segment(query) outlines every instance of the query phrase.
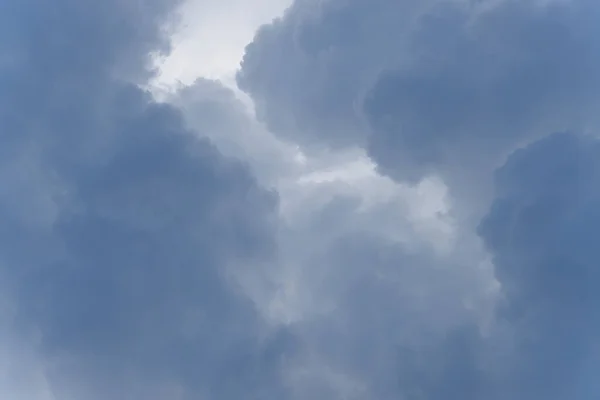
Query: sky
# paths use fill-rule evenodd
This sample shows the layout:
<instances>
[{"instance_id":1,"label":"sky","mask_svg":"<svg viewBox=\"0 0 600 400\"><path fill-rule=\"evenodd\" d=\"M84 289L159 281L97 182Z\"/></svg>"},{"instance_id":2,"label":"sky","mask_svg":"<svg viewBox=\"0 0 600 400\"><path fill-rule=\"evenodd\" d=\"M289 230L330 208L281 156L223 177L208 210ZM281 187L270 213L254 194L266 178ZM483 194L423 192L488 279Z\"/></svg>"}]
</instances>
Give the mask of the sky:
<instances>
[{"instance_id":1,"label":"sky","mask_svg":"<svg viewBox=\"0 0 600 400\"><path fill-rule=\"evenodd\" d=\"M596 374L600 367L600 282L598 234L600 211L600 27L600 3L593 0L343 0L5 0L0 4L0 286L0 399L25 400L596 400L600 395Z\"/></svg>"}]
</instances>

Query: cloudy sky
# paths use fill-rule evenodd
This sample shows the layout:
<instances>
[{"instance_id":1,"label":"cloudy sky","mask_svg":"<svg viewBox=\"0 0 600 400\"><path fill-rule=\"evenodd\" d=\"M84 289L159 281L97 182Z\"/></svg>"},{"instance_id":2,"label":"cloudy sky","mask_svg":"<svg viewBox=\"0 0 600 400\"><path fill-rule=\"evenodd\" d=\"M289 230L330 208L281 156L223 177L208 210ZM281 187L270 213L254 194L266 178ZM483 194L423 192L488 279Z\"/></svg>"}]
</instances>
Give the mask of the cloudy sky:
<instances>
[{"instance_id":1,"label":"cloudy sky","mask_svg":"<svg viewBox=\"0 0 600 400\"><path fill-rule=\"evenodd\" d=\"M600 399L600 227L600 2L594 0L3 0L0 4L0 399L19 400L592 400Z\"/></svg>"}]
</instances>

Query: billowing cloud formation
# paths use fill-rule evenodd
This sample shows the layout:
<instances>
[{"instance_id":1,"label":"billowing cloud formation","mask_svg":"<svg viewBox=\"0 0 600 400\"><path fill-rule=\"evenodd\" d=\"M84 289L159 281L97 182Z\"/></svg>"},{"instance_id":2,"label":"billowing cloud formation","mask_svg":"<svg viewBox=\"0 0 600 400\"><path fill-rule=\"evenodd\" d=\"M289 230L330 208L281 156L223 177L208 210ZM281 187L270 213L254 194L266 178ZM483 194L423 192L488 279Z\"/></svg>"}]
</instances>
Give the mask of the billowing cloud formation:
<instances>
[{"instance_id":1,"label":"billowing cloud formation","mask_svg":"<svg viewBox=\"0 0 600 400\"><path fill-rule=\"evenodd\" d=\"M337 399L349 398L353 399L368 398L381 399L422 394L424 398L433 400L442 399L451 391L458 398L476 398L483 380L477 379L480 354L475 346L480 337L475 327L476 313L466 307L465 303L479 301L484 297L476 290L486 284L476 269L457 264L440 264L437 259L425 253L415 252L405 246L361 232L350 231L332 240L326 249L310 258L315 270L303 277L314 280L312 285L306 285L321 306L320 313L295 327L303 339L307 352L296 358L297 366L291 368L292 376L297 376L296 391L302 393L296 398ZM472 392L474 397L466 397Z\"/></svg>"},{"instance_id":2,"label":"billowing cloud formation","mask_svg":"<svg viewBox=\"0 0 600 400\"><path fill-rule=\"evenodd\" d=\"M544 2L503 0L498 2L442 1L335 1L298 3L281 19L262 29L248 48L238 80L241 86L255 97L261 114L277 133L294 136L299 142L332 146L351 143L363 144L383 171L400 180L415 181L434 172L465 185L465 173L479 179L475 172L491 172L515 148L541 135L564 129L587 129L597 126L598 89L600 84L600 42L596 23L600 10L597 2L585 0Z\"/></svg>"},{"instance_id":3,"label":"billowing cloud formation","mask_svg":"<svg viewBox=\"0 0 600 400\"><path fill-rule=\"evenodd\" d=\"M584 135L549 135L558 131L593 132L598 129L597 113L600 63L600 45L597 24L600 8L595 1L447 1L413 2L334 0L323 2L296 2L283 18L261 29L248 47L238 78L239 85L255 99L259 115L275 133L308 147L365 147L379 169L398 181L416 182L431 174L440 175L456 195L455 208L492 205L480 225L479 234L491 256L502 295L489 327L466 319L452 329L440 328L450 339L433 341L421 348L414 343L402 357L393 357L406 341L390 333L411 324L393 322L410 313L415 299L386 297L385 284L370 292L368 274L362 275L347 302L338 302L337 315L306 335L319 347L318 330L336 332L336 322L347 331L316 353L347 368L367 398L468 399L546 399L595 398L599 390L590 375L599 365L594 337L597 333L595 253L593 242L596 219L597 142ZM328 265L370 264L385 271L385 239L369 244L369 237L348 235L341 241L344 250L333 250L337 258ZM444 274L427 267L428 260L409 258L405 248L390 258L396 274L408 262L411 272L435 271L436 279ZM376 343L386 343L373 365L367 359L378 351ZM368 356L360 359L358 342L369 348ZM413 277L402 276L417 287L428 287ZM457 296L439 297L446 306ZM467 230L473 221L457 221ZM438 262L449 267L453 261L449 258ZM393 311L383 312L387 304L394 304ZM497 178L495 186L491 176L498 167ZM406 288L392 287L405 295Z\"/></svg>"},{"instance_id":4,"label":"billowing cloud formation","mask_svg":"<svg viewBox=\"0 0 600 400\"><path fill-rule=\"evenodd\" d=\"M436 400L450 399L537 400L594 399L599 393L594 373L600 362L596 340L599 324L596 310L598 278L596 245L594 235L598 222L599 141L595 138L572 134L554 134L514 153L496 173L495 200L480 226L479 233L493 258L496 276L502 288L502 296L493 313L493 322L486 327L465 307L465 303L485 300L474 288L485 284L484 279L470 285L464 274L476 281L477 271L457 264L447 255L440 259L423 256L412 248L346 227L323 250L325 264L318 264L319 256L311 260L320 272L317 286L311 292L325 309L320 316L294 326L309 352L302 355L295 377L300 383L295 388L303 394L297 398L398 398ZM323 210L317 219L324 222L315 231L331 233L326 227L340 226L358 212L351 202L340 201Z\"/></svg>"},{"instance_id":5,"label":"billowing cloud formation","mask_svg":"<svg viewBox=\"0 0 600 400\"><path fill-rule=\"evenodd\" d=\"M287 346L287 338L267 331L250 300L241 295L230 275L235 268L251 268L274 258L273 219L277 201L275 195L259 187L244 165L224 158L211 144L186 130L179 113L170 106L158 104L131 82L144 82L148 52L165 48L161 30L173 5L171 1L15 1L4 2L0 14L2 58L0 64L0 217L0 274L3 284L2 298L7 307L5 343L17 343L30 351L20 356L17 345L8 354L15 358L14 367L28 360L45 378L47 395L59 399L207 399L253 397L281 398L277 382L277 346ZM14 383L2 388L7 399L22 396L25 385Z\"/></svg>"},{"instance_id":6,"label":"billowing cloud formation","mask_svg":"<svg viewBox=\"0 0 600 400\"><path fill-rule=\"evenodd\" d=\"M365 108L373 130L370 143L370 152L384 170L402 179L418 178L430 172L453 173L496 166L516 147L538 136L562 129L578 129L596 125L599 83L600 48L595 21L600 11L597 3L586 1L552 3L543 5L527 1L506 1L477 14L462 7L443 9L424 18L410 43L415 50L409 66L383 75L370 93Z\"/></svg>"},{"instance_id":7,"label":"billowing cloud formation","mask_svg":"<svg viewBox=\"0 0 600 400\"><path fill-rule=\"evenodd\" d=\"M265 130L230 92L215 82L201 81L174 96L186 119L172 106L156 102L135 84L147 84L149 52L165 50L164 27L169 24L170 1L152 0L138 2L57 0L53 3L9 0L2 5L0 76L0 298L0 393L8 398L55 399L259 399L556 400L597 398L599 391L593 372L600 366L595 338L598 332L594 232L597 224L598 142L590 136L561 134L540 138L559 128L594 128L597 52L594 30L598 7L593 1L546 2L386 1L333 0L295 3L284 18L261 30L249 48L239 79L272 132ZM450 207L469 208L487 173L503 164L496 174L494 201L475 233ZM379 167L397 180L416 180L431 173L440 174L450 188L463 190L450 206L445 201L444 184L428 178L412 188L376 174L363 158L351 170L320 170L366 149ZM294 161L293 144L330 148ZM258 184L251 171L278 190L281 199ZM476 179L456 180L470 169L483 173ZM486 255L492 259L497 282L490 278ZM291 139L291 145L278 142L271 133ZM476 233L490 254L479 251ZM500 283L500 300L495 296L494 283ZM225 157L221 151L249 163Z\"/></svg>"},{"instance_id":8,"label":"billowing cloud formation","mask_svg":"<svg viewBox=\"0 0 600 400\"><path fill-rule=\"evenodd\" d=\"M479 337L475 326L487 317L490 307L490 272L486 265L480 265L480 254L467 246L466 240L459 238L461 244L455 249L455 227L447 214L443 185L436 181L427 181L415 188L403 186L376 174L365 160L358 159L340 169L333 164L312 172L311 162L325 162L310 158L306 161L308 172L297 177L295 169L279 168L279 180L275 181L281 197L281 223L278 233L278 264L265 267L260 273L242 274L240 281L245 293L255 300L264 316L273 323L286 325L302 345L301 351L286 355L286 363L282 367L282 379L291 399L379 399L421 392L435 400L449 391L466 394L480 392L481 380L471 380L465 384L453 381L478 369L480 353L470 345ZM243 143L253 166L263 172L266 164L287 166L281 159L254 157L257 144L267 144L253 131L256 127L241 113L235 112L235 103L220 89L220 106L205 112L203 105L214 91L215 84L202 81L182 92L181 100L189 123L210 135L212 131L219 146L239 156L244 154L231 146L231 142ZM342 154L333 152L331 158L345 161ZM229 117L222 120L221 113Z\"/></svg>"},{"instance_id":9,"label":"billowing cloud formation","mask_svg":"<svg viewBox=\"0 0 600 400\"><path fill-rule=\"evenodd\" d=\"M401 2L356 0L358 1L295 2L283 18L261 28L252 43L248 45L238 80L240 87L250 93L255 101L258 113L276 133L291 137L305 145L320 141L335 147L352 143L363 138L360 114L361 99L379 72L398 58L400 45L395 38L404 30L416 11L424 7L425 2L409 1Z\"/></svg>"},{"instance_id":10,"label":"billowing cloud formation","mask_svg":"<svg viewBox=\"0 0 600 400\"><path fill-rule=\"evenodd\" d=\"M598 367L600 361L596 339L600 327L596 308L598 301L598 284L600 277L596 236L599 220L600 142L589 137L564 134L555 134L515 153L496 174L497 196L489 213L480 226L480 232L493 255L497 278L503 286L506 300L500 311L516 332L515 339L519 354L515 361L511 391L505 394L506 398L525 399L591 399L599 395L597 384L589 374Z\"/></svg>"},{"instance_id":11,"label":"billowing cloud formation","mask_svg":"<svg viewBox=\"0 0 600 400\"><path fill-rule=\"evenodd\" d=\"M189 126L202 135L209 138L218 148L222 152L228 156L244 160L251 166L253 171L263 183L272 184L281 177L293 173L296 168L295 162L298 154L295 146L281 142L251 115L251 110L237 97L233 91L225 87L220 82L199 78L192 85L182 88L170 97L170 101L181 110Z\"/></svg>"}]
</instances>

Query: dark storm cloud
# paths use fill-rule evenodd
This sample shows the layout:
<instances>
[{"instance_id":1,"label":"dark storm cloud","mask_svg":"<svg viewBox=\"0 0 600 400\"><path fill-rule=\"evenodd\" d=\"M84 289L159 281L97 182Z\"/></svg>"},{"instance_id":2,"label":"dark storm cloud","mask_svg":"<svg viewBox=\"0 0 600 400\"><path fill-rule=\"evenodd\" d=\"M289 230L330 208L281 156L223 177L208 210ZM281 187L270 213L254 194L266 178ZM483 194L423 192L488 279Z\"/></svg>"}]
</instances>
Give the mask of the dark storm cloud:
<instances>
[{"instance_id":1,"label":"dark storm cloud","mask_svg":"<svg viewBox=\"0 0 600 400\"><path fill-rule=\"evenodd\" d=\"M405 30L414 12L430 2L373 0L339 1L312 1L306 2L296 1L282 18L260 29L252 43L248 45L238 77L239 86L250 93L255 101L258 113L276 133L289 137L303 144L326 144L336 147L362 140L364 135L360 110L362 97L380 70L398 58L397 50L402 47L402 38L398 35Z\"/></svg>"},{"instance_id":2,"label":"dark storm cloud","mask_svg":"<svg viewBox=\"0 0 600 400\"><path fill-rule=\"evenodd\" d=\"M501 317L507 319L516 333L515 338L518 354L512 374L513 390L506 393L507 398L524 399L546 399L593 398L598 395L597 386L588 374L597 368L600 361L596 340L600 328L598 311L600 272L598 265L597 233L600 222L598 207L600 203L600 143L592 138L567 134L555 134L516 152L496 174L497 196L489 213L480 226L480 233L494 257L497 277L502 285L506 300L500 310Z\"/></svg>"},{"instance_id":3,"label":"dark storm cloud","mask_svg":"<svg viewBox=\"0 0 600 400\"><path fill-rule=\"evenodd\" d=\"M345 271L358 271L359 279L348 273L340 286L349 288L347 298L341 289L336 317L307 328L306 339L325 358L369 386L371 398L533 400L591 399L598 397L598 385L591 376L600 365L596 338L598 334L597 251L599 155L600 147L595 139L579 134L548 135L558 131L593 132L599 128L597 115L600 63L599 2L584 0L563 1L433 2L426 3L382 1L336 0L325 2L296 2L283 18L263 27L249 46L237 81L256 101L259 113L275 132L307 145L344 146L354 144L365 146L380 169L396 179L416 181L431 173L442 175L452 190L461 191L458 207L467 207L480 196L492 196L492 205L478 231L493 260L502 295L488 331L468 321L444 332L448 338L435 340L424 349L413 346L401 353L405 338L396 335L416 320L406 316L412 302L398 294L407 293L386 281L377 280L372 266L382 266L383 242L371 243L362 235L358 241L341 241L343 249L332 250L328 265L345 265ZM390 258L390 271L422 270L429 260L409 258L401 251ZM498 166L494 192L484 195L477 193L495 185L489 178ZM370 265L366 271L353 265Z\"/></svg>"},{"instance_id":4,"label":"dark storm cloud","mask_svg":"<svg viewBox=\"0 0 600 400\"><path fill-rule=\"evenodd\" d=\"M434 1L354 1L298 2L282 19L262 28L248 47L238 81L257 101L259 111L275 131L304 143L334 145L356 143L364 145L382 170L399 180L417 180L430 173L438 173L465 181L461 174L483 168L488 174L516 147L555 130L588 128L597 123L600 53L600 41L596 22L600 12L597 2L585 0L545 2L507 0L498 2Z\"/></svg>"},{"instance_id":5,"label":"dark storm cloud","mask_svg":"<svg viewBox=\"0 0 600 400\"><path fill-rule=\"evenodd\" d=\"M260 187L243 164L224 158L212 145L184 129L181 116L169 106L158 104L132 83L145 81L149 51L165 49L161 30L173 1L8 1L0 6L1 47L0 80L0 219L0 270L7 300L16 313L14 327L25 336L34 335L40 362L56 399L180 399L195 398L228 399L257 396L281 397L277 375L278 353L289 347L287 336L270 332L261 321L253 304L237 291L231 268L251 268L274 257L273 224L277 198Z\"/></svg>"},{"instance_id":6,"label":"dark storm cloud","mask_svg":"<svg viewBox=\"0 0 600 400\"><path fill-rule=\"evenodd\" d=\"M3 305L13 313L6 343L29 344L25 358L43 372L57 400L261 399L557 400L597 398L594 373L600 365L595 338L598 334L596 248L600 146L594 138L566 134L551 136L513 154L497 174L495 200L479 231L493 259L503 298L489 327L480 321L487 282L477 273L474 257L440 256L430 250L398 243L375 229L389 204L369 214L355 198L329 202L296 226L277 225L277 197L259 186L244 164L223 157L211 144L186 129L177 110L157 102L133 84L147 80L148 51L166 49L162 29L174 4L168 1L7 0L0 5L0 267ZM398 179L415 179L432 170L451 175L474 166L491 169L519 144L559 127L592 123L597 85L597 4L582 0L544 6L506 0L475 16L473 8L444 2L331 0L327 2L297 2L283 19L263 29L249 49L238 81L254 96L260 113L274 130L305 143L334 145L365 144L381 167ZM309 314L278 330L268 326L234 275L242 270L270 271L297 264L304 282L296 281ZM212 83L199 82L195 102L202 127L238 132L245 120L240 109L228 110L232 95Z\"/></svg>"},{"instance_id":7,"label":"dark storm cloud","mask_svg":"<svg viewBox=\"0 0 600 400\"><path fill-rule=\"evenodd\" d=\"M562 129L581 129L597 121L595 109L598 103L600 43L595 21L600 13L597 3L583 0L539 6L528 1L505 1L490 10L474 16L471 10L460 8L442 9L423 18L413 35L411 46L414 58L408 67L383 74L369 95L364 108L373 130L369 146L370 153L384 170L400 179L415 179L433 171L446 175L471 169L490 168L500 164L505 156L516 147L538 136Z\"/></svg>"},{"instance_id":8,"label":"dark storm cloud","mask_svg":"<svg viewBox=\"0 0 600 400\"><path fill-rule=\"evenodd\" d=\"M343 374L356 386L349 398L446 400L450 399L531 400L594 399L599 393L594 373L600 365L597 340L600 324L597 310L599 273L596 235L600 221L600 142L594 137L572 134L554 134L513 153L495 175L495 199L478 231L493 259L496 277L501 285L501 296L494 310L493 321L487 326L465 307L465 296L477 296L476 288L486 281L473 282L477 268L461 266L459 259L432 257L431 252L420 252L402 245L347 228L329 240L319 256L311 260L313 264L324 263L313 296L319 296L319 289L335 300L333 310L298 327L298 331L308 349L317 354L322 363ZM305 396L318 399L343 398L343 388L334 389L324 373L319 379L306 379L302 386ZM343 209L354 210L348 202L333 204L318 217L327 226L336 226L335 218L352 219ZM476 302L486 299L482 296L471 298Z\"/></svg>"}]
</instances>

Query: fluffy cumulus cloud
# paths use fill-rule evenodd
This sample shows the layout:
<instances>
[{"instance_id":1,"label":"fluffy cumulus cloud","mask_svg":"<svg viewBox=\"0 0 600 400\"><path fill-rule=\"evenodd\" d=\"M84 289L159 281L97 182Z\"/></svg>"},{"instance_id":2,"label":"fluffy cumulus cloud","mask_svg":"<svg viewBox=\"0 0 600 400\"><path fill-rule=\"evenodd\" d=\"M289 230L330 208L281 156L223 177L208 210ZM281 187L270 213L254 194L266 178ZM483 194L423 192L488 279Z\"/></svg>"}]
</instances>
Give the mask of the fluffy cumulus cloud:
<instances>
[{"instance_id":1,"label":"fluffy cumulus cloud","mask_svg":"<svg viewBox=\"0 0 600 400\"><path fill-rule=\"evenodd\" d=\"M258 113L275 132L298 141L304 145L325 143L330 146L337 147L364 140L361 115L361 100L381 69L394 64L401 54L398 50L404 45L399 34L409 28L416 13L432 1L419 2L415 1L393 2L382 0L333 1L296 1L286 12L283 18L261 28L252 43L248 45L238 77L239 86L250 93L255 101Z\"/></svg>"},{"instance_id":2,"label":"fluffy cumulus cloud","mask_svg":"<svg viewBox=\"0 0 600 400\"><path fill-rule=\"evenodd\" d=\"M163 32L173 1L20 1L4 1L0 15L3 37L0 70L0 129L1 133L0 190L0 275L2 279L2 397L18 399L177 399L261 397L280 398L276 352L287 346L285 336L266 328L251 301L238 290L231 272L263 263L274 258L273 220L277 204L276 194L260 187L244 164L225 158L207 141L187 130L178 111L170 106L157 103L134 83L146 81L149 52L165 50Z\"/></svg>"},{"instance_id":3,"label":"fluffy cumulus cloud","mask_svg":"<svg viewBox=\"0 0 600 400\"><path fill-rule=\"evenodd\" d=\"M555 134L516 152L496 174L497 196L489 213L483 221L479 230L494 257L497 276L504 288L506 299L500 306L500 313L516 331L515 344L519 351L514 372L512 392L506 394L507 398L572 398L591 399L598 395L598 386L590 376L600 363L596 338L600 327L597 312L599 272L597 265L598 253L595 238L600 215L597 211L600 199L598 191L600 141L589 137L564 134Z\"/></svg>"},{"instance_id":4,"label":"fluffy cumulus cloud","mask_svg":"<svg viewBox=\"0 0 600 400\"><path fill-rule=\"evenodd\" d=\"M273 324L283 324L301 345L298 351L286 354L281 377L290 399L337 399L384 398L428 390L427 385L435 385L436 396L441 396L454 379L452 375L434 371L433 364L444 363L440 370L450 371L454 356L449 353L471 352L462 336L477 337L476 325L485 319L490 307L491 275L479 253L470 248L455 248L455 241L468 242L462 238L456 238L456 227L448 214L445 191L439 181L426 181L415 188L399 185L386 177L378 176L369 163L356 154L328 153L326 160L309 158L303 167L279 157L254 122L241 112L225 90L202 80L181 92L179 100L190 125L213 138L219 147L239 157L246 157L257 171L269 171L267 175L260 174L266 183L276 185L280 198L277 263L238 275L243 291L252 298L265 318ZM216 93L222 94L220 107L205 113L203 104ZM475 355L465 353L464 369L475 369ZM223 120L219 115L224 111L229 117ZM261 143L263 152L254 153ZM416 377L404 377L405 371ZM237 147L241 142L246 153ZM284 150L279 156L292 154ZM455 391L469 390L458 386Z\"/></svg>"},{"instance_id":5,"label":"fluffy cumulus cloud","mask_svg":"<svg viewBox=\"0 0 600 400\"><path fill-rule=\"evenodd\" d=\"M370 265L352 287L352 273L337 282L350 285L350 297L339 294L336 311L305 331L318 355L347 370L356 398L459 399L588 399L598 395L598 387L590 377L598 365L594 306L597 281L594 270L595 192L597 144L592 136L599 129L597 116L600 52L596 22L600 9L594 1L385 1L296 1L283 17L260 29L248 48L238 75L238 84L254 98L259 118L276 134L307 149L364 147L380 171L398 182L419 182L431 174L441 177L453 195L455 234L468 236L475 216L479 237L492 262L500 293L488 324L459 317L460 313L441 309L468 294L477 293L464 277L476 272L452 265L462 258L447 254L440 260L410 258L411 250L395 244L391 253L381 236L373 244L368 236L349 234L347 221L359 214L346 202L339 202L328 211L350 207L352 218L340 213L345 233L331 245L327 266L342 265L351 272L354 265ZM419 301L409 296L411 289L428 293L436 309L428 314L437 323L449 314L456 324L435 325L436 333L446 337L413 342L404 334L414 328L423 340L428 329L418 322L425 312L414 305ZM339 333L329 343L320 330ZM463 285L449 296L452 278ZM340 225L338 220L325 219L327 227ZM452 272L447 276L437 266L446 265ZM395 277L410 287L390 284ZM360 356L362 347L370 347L364 359ZM436 288L435 279L442 279L446 284ZM394 268L385 269L387 256ZM551 135L561 130L577 133ZM467 244L458 240L455 250ZM463 262L473 265L476 256ZM360 223L362 233L369 223Z\"/></svg>"},{"instance_id":6,"label":"fluffy cumulus cloud","mask_svg":"<svg viewBox=\"0 0 600 400\"><path fill-rule=\"evenodd\" d=\"M365 110L373 131L369 145L371 153L385 171L400 179L417 178L432 172L459 175L482 169L486 172L498 165L515 147L553 131L597 127L597 115L594 110L598 102L597 93L599 82L600 45L595 20L600 10L596 2L582 1L549 3L505 1L476 13L462 5L448 10L444 8L423 18L415 32L411 44L414 54L407 66L382 74L365 103Z\"/></svg>"},{"instance_id":7,"label":"fluffy cumulus cloud","mask_svg":"<svg viewBox=\"0 0 600 400\"><path fill-rule=\"evenodd\" d=\"M260 123L252 116L249 106L239 99L231 89L225 87L221 82L209 79L199 78L191 85L181 88L176 93L169 95L169 101L177 106L182 112L187 124L198 133L212 141L224 155L244 160L251 166L254 173L261 182L272 185L283 176L293 174L298 168L297 162L299 154L296 147L290 143L284 143L278 140Z\"/></svg>"},{"instance_id":8,"label":"fluffy cumulus cloud","mask_svg":"<svg viewBox=\"0 0 600 400\"><path fill-rule=\"evenodd\" d=\"M600 53L596 23L600 9L595 1L339 0L295 1L281 18L259 29L245 55L236 80L250 99L216 81L201 79L158 102L144 87L156 76L150 67L157 54L167 54L173 12L179 5L172 1L6 0L0 7L0 356L0 397L37 400L205 399L544 400L596 399L600 394L595 372L600 369L596 233L599 221L600 143L595 136Z\"/></svg>"},{"instance_id":9,"label":"fluffy cumulus cloud","mask_svg":"<svg viewBox=\"0 0 600 400\"><path fill-rule=\"evenodd\" d=\"M590 129L597 126L597 113L600 55L596 20L600 10L596 1L574 1L396 1L331 0L324 2L299 2L281 19L259 31L253 43L249 45L238 78L241 86L255 97L260 115L281 135L293 136L305 144L335 146L359 143L365 146L382 171L401 181L414 181L433 173L442 174L464 186L476 178L483 186L481 173L489 174L514 148L551 131L567 129Z\"/></svg>"}]
</instances>

